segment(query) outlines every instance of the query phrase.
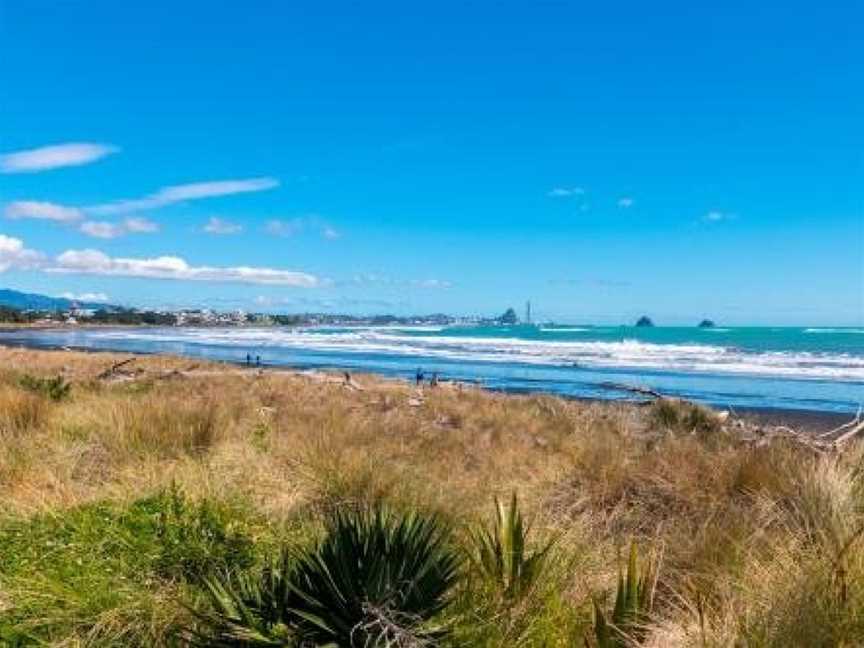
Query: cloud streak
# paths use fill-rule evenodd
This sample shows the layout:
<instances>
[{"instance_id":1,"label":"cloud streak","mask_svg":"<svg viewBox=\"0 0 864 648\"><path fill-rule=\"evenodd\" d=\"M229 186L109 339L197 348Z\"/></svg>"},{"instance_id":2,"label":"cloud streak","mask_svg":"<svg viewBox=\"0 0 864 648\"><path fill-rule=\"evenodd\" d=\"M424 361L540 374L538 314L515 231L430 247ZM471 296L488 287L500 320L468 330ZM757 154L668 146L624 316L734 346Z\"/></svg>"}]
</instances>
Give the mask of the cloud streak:
<instances>
[{"instance_id":1,"label":"cloud streak","mask_svg":"<svg viewBox=\"0 0 864 648\"><path fill-rule=\"evenodd\" d=\"M33 173L65 167L85 165L96 161L118 151L117 147L103 144L83 142L68 143L9 153L0 156L0 172L5 174L22 173Z\"/></svg>"},{"instance_id":2,"label":"cloud streak","mask_svg":"<svg viewBox=\"0 0 864 648\"><path fill-rule=\"evenodd\" d=\"M270 190L280 185L279 181L271 177L261 177L248 179L211 181L191 183L164 187L141 198L117 201L109 203L88 206L83 208L89 214L103 216L131 213L151 209L159 208L178 203L215 197Z\"/></svg>"},{"instance_id":3,"label":"cloud streak","mask_svg":"<svg viewBox=\"0 0 864 648\"><path fill-rule=\"evenodd\" d=\"M267 222L264 226L263 230L268 234L285 238L297 235L304 231L307 228L318 232L324 238L328 240L335 240L341 238L342 234L337 230L325 222L321 217L316 214L306 216L293 218L289 220L274 219Z\"/></svg>"},{"instance_id":4,"label":"cloud streak","mask_svg":"<svg viewBox=\"0 0 864 648\"><path fill-rule=\"evenodd\" d=\"M617 202L617 207L626 209L632 207L635 203L634 199L630 197L621 197Z\"/></svg>"},{"instance_id":5,"label":"cloud streak","mask_svg":"<svg viewBox=\"0 0 864 648\"><path fill-rule=\"evenodd\" d=\"M124 224L125 229L130 233L157 233L160 229L158 224L146 218L140 217L130 217L125 219Z\"/></svg>"},{"instance_id":6,"label":"cloud streak","mask_svg":"<svg viewBox=\"0 0 864 648\"><path fill-rule=\"evenodd\" d=\"M55 274L72 274L191 281L223 282L311 288L322 286L327 282L311 274L298 271L249 266L218 267L212 266L193 266L180 257L170 255L148 258L114 258L96 249L68 250L53 258L25 247L22 240L0 234L0 272L12 269L35 270Z\"/></svg>"},{"instance_id":7,"label":"cloud streak","mask_svg":"<svg viewBox=\"0 0 864 648\"><path fill-rule=\"evenodd\" d=\"M550 197L563 198L577 196L581 196L585 194L585 190L580 187L573 187L569 188L565 187L559 187L551 189L546 195Z\"/></svg>"},{"instance_id":8,"label":"cloud streak","mask_svg":"<svg viewBox=\"0 0 864 648\"><path fill-rule=\"evenodd\" d=\"M64 223L76 222L84 218L83 212L79 208L65 206L50 202L34 201L14 201L6 206L4 214L8 219L28 219L47 220Z\"/></svg>"},{"instance_id":9,"label":"cloud streak","mask_svg":"<svg viewBox=\"0 0 864 648\"><path fill-rule=\"evenodd\" d=\"M717 210L711 210L704 215L703 218L704 221L714 223L736 219L736 214L721 211Z\"/></svg>"},{"instance_id":10,"label":"cloud streak","mask_svg":"<svg viewBox=\"0 0 864 648\"><path fill-rule=\"evenodd\" d=\"M449 281L434 278L418 279L396 279L386 276L370 273L365 274L358 274L354 276L349 280L337 282L337 285L344 286L370 286L374 285L401 288L410 287L432 289L446 289L451 288L453 284Z\"/></svg>"},{"instance_id":11,"label":"cloud streak","mask_svg":"<svg viewBox=\"0 0 864 648\"><path fill-rule=\"evenodd\" d=\"M121 225L107 222L93 221L85 221L79 226L79 231L84 234L95 238L106 239L113 239L125 235L126 231Z\"/></svg>"},{"instance_id":12,"label":"cloud streak","mask_svg":"<svg viewBox=\"0 0 864 648\"><path fill-rule=\"evenodd\" d=\"M108 239L118 238L133 233L154 233L159 231L158 224L145 218L137 217L131 217L126 219L121 223L114 223L102 221L84 221L79 227L80 232L95 238Z\"/></svg>"},{"instance_id":13,"label":"cloud streak","mask_svg":"<svg viewBox=\"0 0 864 648\"><path fill-rule=\"evenodd\" d=\"M216 235L230 235L237 234L243 231L243 227L241 225L233 223L217 217L211 217L207 223L202 228L204 232Z\"/></svg>"}]
</instances>

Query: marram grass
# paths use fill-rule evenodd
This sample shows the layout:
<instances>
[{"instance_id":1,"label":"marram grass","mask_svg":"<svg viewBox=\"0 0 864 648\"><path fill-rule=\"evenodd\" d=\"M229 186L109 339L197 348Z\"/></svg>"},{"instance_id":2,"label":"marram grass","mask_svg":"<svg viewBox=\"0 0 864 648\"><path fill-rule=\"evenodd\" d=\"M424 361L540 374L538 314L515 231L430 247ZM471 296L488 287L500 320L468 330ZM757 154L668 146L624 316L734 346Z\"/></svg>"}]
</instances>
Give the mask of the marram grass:
<instances>
[{"instance_id":1,"label":"marram grass","mask_svg":"<svg viewBox=\"0 0 864 648\"><path fill-rule=\"evenodd\" d=\"M598 645L597 609L623 646L855 646L864 644L864 456L860 444L837 456L821 456L779 442L763 448L745 447L720 432L709 409L666 403L650 408L441 388L428 392L418 407L409 386L360 376L358 391L324 375L249 372L221 365L158 356L137 359L132 380L100 381L96 376L123 356L2 349L0 379L0 645L111 646L184 645L208 614L219 613L211 598L213 584L249 581L284 553L290 574L327 542L334 516L350 516L382 506L397 516L433 518L447 552L458 559L456 571L429 614L404 613L393 601L365 601L365 628L404 645L565 647ZM643 601L649 572L652 600L616 617L614 600L624 585L626 601ZM416 620L413 630L435 628L441 632L399 634L393 620ZM619 561L638 546L634 571ZM333 621L320 608L315 614L325 625ZM649 571L650 556L662 556Z\"/></svg>"}]
</instances>

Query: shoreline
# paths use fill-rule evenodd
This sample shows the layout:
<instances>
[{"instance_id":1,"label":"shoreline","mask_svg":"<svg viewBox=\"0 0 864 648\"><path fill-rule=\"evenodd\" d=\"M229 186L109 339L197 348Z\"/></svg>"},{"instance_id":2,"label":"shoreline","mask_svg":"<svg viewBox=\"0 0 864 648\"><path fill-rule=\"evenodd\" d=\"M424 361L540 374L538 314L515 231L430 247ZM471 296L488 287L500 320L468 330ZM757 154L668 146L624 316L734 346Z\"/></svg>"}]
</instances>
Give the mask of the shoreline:
<instances>
[{"instance_id":1,"label":"shoreline","mask_svg":"<svg viewBox=\"0 0 864 648\"><path fill-rule=\"evenodd\" d=\"M733 407L726 405L703 405L715 411L728 411L753 424L765 426L786 426L808 434L818 434L835 428L851 420L854 414L821 410L766 407ZM174 354L124 351L64 346L52 344L12 344L0 343L2 349L52 352L79 353L89 355L121 355L139 357L159 357L175 360L203 361L240 370L260 371L298 376L323 375L341 375L348 370L336 366L307 368L297 366L266 364L259 366L248 366L244 363ZM598 398L558 394L540 389L528 391L519 389L493 388L485 386L481 382L461 381L451 381L444 379L442 384L459 385L509 397L530 396L548 396L586 404L599 403L620 404L640 407L650 403L652 399L626 398ZM351 375L358 377L367 376L383 382L413 387L410 378L400 378L372 371L352 371Z\"/></svg>"}]
</instances>

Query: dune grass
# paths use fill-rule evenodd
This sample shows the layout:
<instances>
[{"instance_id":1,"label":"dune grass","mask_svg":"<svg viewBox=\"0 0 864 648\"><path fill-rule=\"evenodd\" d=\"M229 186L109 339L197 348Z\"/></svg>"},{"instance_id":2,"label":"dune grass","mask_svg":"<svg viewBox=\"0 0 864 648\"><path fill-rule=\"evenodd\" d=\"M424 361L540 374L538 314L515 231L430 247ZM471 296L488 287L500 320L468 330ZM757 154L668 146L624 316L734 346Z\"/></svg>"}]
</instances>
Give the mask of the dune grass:
<instances>
[{"instance_id":1,"label":"dune grass","mask_svg":"<svg viewBox=\"0 0 864 648\"><path fill-rule=\"evenodd\" d=\"M141 357L132 380L105 381L95 378L121 356L2 349L0 353L0 645L123 646L179 645L208 600L205 582L217 575L254 573L283 550L306 551L322 542L331 515L384 504L393 510L428 515L446 525L454 552L466 558L435 624L448 628L445 646L596 646L595 604L611 612L622 566L632 542L657 570L652 607L622 641L645 646L854 646L864 644L864 449L854 445L840 456L821 456L779 441L765 447L747 447L723 432L710 409L664 402L649 406L572 402L545 396L512 396L446 387L426 391L418 406L413 387L368 377L359 377L360 391L325 376L245 371L221 365L192 363L181 358ZM522 556L543 555L508 595L514 565L506 576L487 549L487 568L477 568L477 537L496 547L494 502L510 502L518 494ZM47 380L59 376L72 387L56 399Z\"/></svg>"}]
</instances>

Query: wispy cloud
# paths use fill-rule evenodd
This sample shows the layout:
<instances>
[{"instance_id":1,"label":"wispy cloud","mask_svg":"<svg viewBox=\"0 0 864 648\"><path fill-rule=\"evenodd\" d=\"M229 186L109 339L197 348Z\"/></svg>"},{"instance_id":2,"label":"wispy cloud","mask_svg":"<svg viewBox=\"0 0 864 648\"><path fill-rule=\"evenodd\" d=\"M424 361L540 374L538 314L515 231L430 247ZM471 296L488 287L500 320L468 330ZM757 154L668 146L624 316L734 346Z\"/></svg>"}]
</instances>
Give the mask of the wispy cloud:
<instances>
[{"instance_id":1,"label":"wispy cloud","mask_svg":"<svg viewBox=\"0 0 864 648\"><path fill-rule=\"evenodd\" d=\"M124 236L133 233L154 233L159 231L158 224L145 218L137 217L130 217L119 223L114 223L102 221L86 221L80 224L79 231L89 236L104 239L112 239Z\"/></svg>"},{"instance_id":2,"label":"wispy cloud","mask_svg":"<svg viewBox=\"0 0 864 648\"><path fill-rule=\"evenodd\" d=\"M36 219L67 223L80 220L85 216L80 209L61 205L49 202L31 201L15 201L7 205L4 212L6 217L10 219Z\"/></svg>"},{"instance_id":3,"label":"wispy cloud","mask_svg":"<svg viewBox=\"0 0 864 648\"><path fill-rule=\"evenodd\" d=\"M703 220L709 222L718 222L731 220L735 219L738 215L732 213L716 210L712 210L703 215Z\"/></svg>"},{"instance_id":4,"label":"wispy cloud","mask_svg":"<svg viewBox=\"0 0 864 648\"><path fill-rule=\"evenodd\" d=\"M93 205L83 208L87 213L103 216L129 213L168 206L177 203L214 197L269 190L279 186L279 181L270 177L261 177L248 179L200 182L164 187L153 193L137 199L121 200L105 204Z\"/></svg>"},{"instance_id":5,"label":"wispy cloud","mask_svg":"<svg viewBox=\"0 0 864 648\"><path fill-rule=\"evenodd\" d=\"M448 288L452 287L452 283L446 280L434 279L423 279L419 280L410 280L409 283L414 286L425 288Z\"/></svg>"},{"instance_id":6,"label":"wispy cloud","mask_svg":"<svg viewBox=\"0 0 864 648\"><path fill-rule=\"evenodd\" d=\"M632 207L635 203L634 199L630 197L621 197L617 202L618 207L626 209Z\"/></svg>"},{"instance_id":7,"label":"wispy cloud","mask_svg":"<svg viewBox=\"0 0 864 648\"><path fill-rule=\"evenodd\" d=\"M287 237L295 236L308 229L316 231L324 238L330 240L334 240L341 237L341 233L333 227L328 224L318 214L311 214L311 215L293 218L285 220L275 219L268 221L264 226L264 231L269 234L274 236Z\"/></svg>"},{"instance_id":8,"label":"wispy cloud","mask_svg":"<svg viewBox=\"0 0 864 648\"><path fill-rule=\"evenodd\" d=\"M108 222L100 221L85 221L80 225L79 230L84 234L95 238L108 239L112 239L120 237L126 234L125 229L120 225Z\"/></svg>"},{"instance_id":9,"label":"wispy cloud","mask_svg":"<svg viewBox=\"0 0 864 648\"><path fill-rule=\"evenodd\" d=\"M452 287L452 283L450 281L433 278L421 279L399 279L373 273L364 273L362 274L357 274L347 280L336 282L337 285L344 286L369 286L373 285L386 286L390 286L398 288L413 287L435 289L444 289Z\"/></svg>"},{"instance_id":10,"label":"wispy cloud","mask_svg":"<svg viewBox=\"0 0 864 648\"><path fill-rule=\"evenodd\" d=\"M146 218L140 217L130 217L125 219L124 226L127 231L131 233L157 233L160 229L158 224Z\"/></svg>"},{"instance_id":11,"label":"wispy cloud","mask_svg":"<svg viewBox=\"0 0 864 648\"><path fill-rule=\"evenodd\" d=\"M403 300L398 300L359 298L354 298L343 296L336 296L329 298L321 298L301 296L291 296L285 297L279 296L257 295L253 301L254 306L270 309L283 309L288 306L294 309L302 308L307 311L328 311L358 308L385 309L405 309L410 303Z\"/></svg>"},{"instance_id":12,"label":"wispy cloud","mask_svg":"<svg viewBox=\"0 0 864 648\"><path fill-rule=\"evenodd\" d=\"M267 222L264 227L265 232L273 236L288 237L298 234L303 228L303 223L301 219L297 218L289 220L284 220L274 219Z\"/></svg>"},{"instance_id":13,"label":"wispy cloud","mask_svg":"<svg viewBox=\"0 0 864 648\"><path fill-rule=\"evenodd\" d=\"M37 270L49 273L129 277L191 281L227 282L310 288L328 284L325 280L304 272L263 267L245 266L222 267L190 265L186 260L176 256L162 256L150 258L114 258L96 249L68 250L52 259L39 252L26 248L22 240L0 234L0 272L12 269Z\"/></svg>"},{"instance_id":14,"label":"wispy cloud","mask_svg":"<svg viewBox=\"0 0 864 648\"><path fill-rule=\"evenodd\" d=\"M219 235L230 235L239 233L243 231L243 227L242 226L217 217L211 217L203 227L203 231L210 234Z\"/></svg>"},{"instance_id":15,"label":"wispy cloud","mask_svg":"<svg viewBox=\"0 0 864 648\"><path fill-rule=\"evenodd\" d=\"M581 196L586 193L584 189L580 187L558 187L551 190L546 194L550 197L565 198L567 197Z\"/></svg>"},{"instance_id":16,"label":"wispy cloud","mask_svg":"<svg viewBox=\"0 0 864 648\"><path fill-rule=\"evenodd\" d=\"M117 147L103 144L81 142L77 143L68 143L9 153L0 155L0 172L8 174L15 173L32 173L64 167L85 165L96 161L118 151Z\"/></svg>"},{"instance_id":17,"label":"wispy cloud","mask_svg":"<svg viewBox=\"0 0 864 648\"><path fill-rule=\"evenodd\" d=\"M91 302L109 302L109 296L103 292L86 292L80 293L64 292L58 296L72 301Z\"/></svg>"},{"instance_id":18,"label":"wispy cloud","mask_svg":"<svg viewBox=\"0 0 864 648\"><path fill-rule=\"evenodd\" d=\"M301 272L261 267L243 266L229 267L193 266L180 257L172 256L163 256L151 258L113 258L100 251L92 249L69 250L59 255L52 264L45 268L46 272L83 274L194 281L230 282L301 287L314 287L320 285L321 281L313 275Z\"/></svg>"}]
</instances>

